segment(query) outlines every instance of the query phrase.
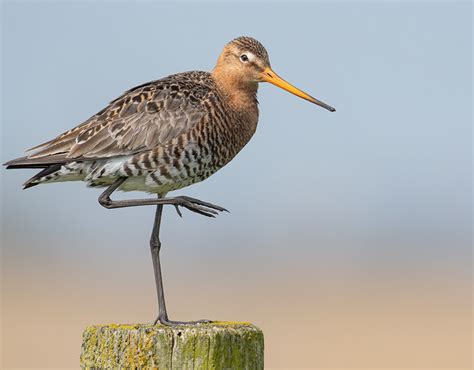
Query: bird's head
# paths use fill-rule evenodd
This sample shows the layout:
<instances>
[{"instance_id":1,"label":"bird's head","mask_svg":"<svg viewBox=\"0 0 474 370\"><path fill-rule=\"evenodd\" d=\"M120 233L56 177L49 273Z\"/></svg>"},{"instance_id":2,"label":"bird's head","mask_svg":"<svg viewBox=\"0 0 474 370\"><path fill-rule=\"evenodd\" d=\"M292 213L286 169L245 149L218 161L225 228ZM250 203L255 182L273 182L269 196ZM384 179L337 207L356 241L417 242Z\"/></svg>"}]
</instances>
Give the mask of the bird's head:
<instances>
[{"instance_id":1,"label":"bird's head","mask_svg":"<svg viewBox=\"0 0 474 370\"><path fill-rule=\"evenodd\" d=\"M240 88L252 90L256 90L258 82L269 82L297 96L331 111L335 111L334 108L318 100L290 84L277 75L271 68L268 54L264 46L254 38L243 36L235 39L228 43L224 48L219 57L215 68L213 74L233 88Z\"/></svg>"}]
</instances>

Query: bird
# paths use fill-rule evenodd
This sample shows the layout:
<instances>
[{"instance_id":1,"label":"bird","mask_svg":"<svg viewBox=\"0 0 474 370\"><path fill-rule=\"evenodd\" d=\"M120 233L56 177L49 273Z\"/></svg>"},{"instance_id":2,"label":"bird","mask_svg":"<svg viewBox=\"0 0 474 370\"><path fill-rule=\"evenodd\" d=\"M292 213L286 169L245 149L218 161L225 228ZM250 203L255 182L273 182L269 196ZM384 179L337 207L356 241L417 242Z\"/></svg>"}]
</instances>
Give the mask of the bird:
<instances>
[{"instance_id":1,"label":"bird","mask_svg":"<svg viewBox=\"0 0 474 370\"><path fill-rule=\"evenodd\" d=\"M175 321L169 319L166 307L160 258L161 243L159 236L163 205L173 205L180 217L184 208L209 218L227 210L221 206L186 196L167 197L168 193L205 180L232 160L250 140L256 131L259 115L257 92L259 83L267 82L334 113L334 108L295 87L276 74L271 67L268 52L260 42L250 36L240 36L227 43L218 57L216 65L211 72L197 71L182 72L136 86L109 103L106 107L82 123L50 140L26 151L27 155L4 163L7 169L38 169L38 173L24 183L23 188L27 189L42 184L72 181L83 181L90 187L106 188L98 198L99 204L108 209L151 205L156 207L150 242L158 305L158 314L154 322L169 326L207 323L211 320ZM141 191L153 196L145 199L112 200L111 195L116 191Z\"/></svg>"}]
</instances>

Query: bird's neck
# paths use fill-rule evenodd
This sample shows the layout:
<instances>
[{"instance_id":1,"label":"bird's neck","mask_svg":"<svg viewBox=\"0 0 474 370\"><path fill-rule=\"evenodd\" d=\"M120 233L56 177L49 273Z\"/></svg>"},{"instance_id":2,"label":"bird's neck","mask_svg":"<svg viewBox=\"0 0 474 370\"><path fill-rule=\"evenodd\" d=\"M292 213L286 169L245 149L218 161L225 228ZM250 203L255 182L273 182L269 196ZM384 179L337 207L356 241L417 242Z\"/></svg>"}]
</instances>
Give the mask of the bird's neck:
<instances>
[{"instance_id":1,"label":"bird's neck","mask_svg":"<svg viewBox=\"0 0 474 370\"><path fill-rule=\"evenodd\" d=\"M245 81L231 70L226 70L217 65L215 69L212 72L212 76L218 88L224 96L229 105L236 111L249 111L254 110L257 106L257 98L256 96L258 88L258 83Z\"/></svg>"}]
</instances>

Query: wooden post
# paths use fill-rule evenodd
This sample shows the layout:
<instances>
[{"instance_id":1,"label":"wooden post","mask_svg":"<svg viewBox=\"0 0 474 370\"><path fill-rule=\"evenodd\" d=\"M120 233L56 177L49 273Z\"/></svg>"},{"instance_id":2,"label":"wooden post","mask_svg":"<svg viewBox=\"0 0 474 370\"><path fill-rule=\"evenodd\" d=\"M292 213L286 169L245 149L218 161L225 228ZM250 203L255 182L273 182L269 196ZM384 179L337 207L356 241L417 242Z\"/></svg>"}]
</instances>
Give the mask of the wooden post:
<instances>
[{"instance_id":1,"label":"wooden post","mask_svg":"<svg viewBox=\"0 0 474 370\"><path fill-rule=\"evenodd\" d=\"M96 368L142 368L175 369L263 369L264 359L264 340L262 330L249 323L214 322L210 324L190 325L171 327L160 325L143 324L129 325L102 325L87 327L83 334L83 340L80 361L81 368L85 369Z\"/></svg>"}]
</instances>

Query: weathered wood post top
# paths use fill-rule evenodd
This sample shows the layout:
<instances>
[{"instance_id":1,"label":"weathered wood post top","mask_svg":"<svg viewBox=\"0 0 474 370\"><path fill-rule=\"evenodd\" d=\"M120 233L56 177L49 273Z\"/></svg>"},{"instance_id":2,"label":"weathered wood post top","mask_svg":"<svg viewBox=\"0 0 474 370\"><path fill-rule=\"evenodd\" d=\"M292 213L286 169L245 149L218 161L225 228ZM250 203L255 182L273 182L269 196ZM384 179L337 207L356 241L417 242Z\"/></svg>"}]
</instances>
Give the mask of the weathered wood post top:
<instances>
[{"instance_id":1,"label":"weathered wood post top","mask_svg":"<svg viewBox=\"0 0 474 370\"><path fill-rule=\"evenodd\" d=\"M264 363L264 343L263 332L258 328L250 323L214 322L208 324L173 326L156 325L148 324L124 325L100 325L88 327L84 332L80 361L81 369L123 368L191 369L263 369Z\"/></svg>"}]
</instances>

